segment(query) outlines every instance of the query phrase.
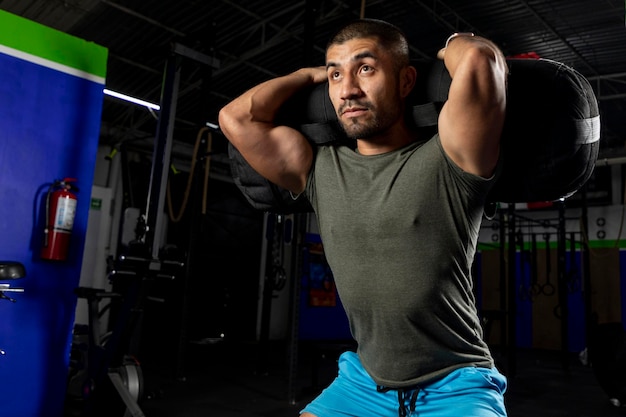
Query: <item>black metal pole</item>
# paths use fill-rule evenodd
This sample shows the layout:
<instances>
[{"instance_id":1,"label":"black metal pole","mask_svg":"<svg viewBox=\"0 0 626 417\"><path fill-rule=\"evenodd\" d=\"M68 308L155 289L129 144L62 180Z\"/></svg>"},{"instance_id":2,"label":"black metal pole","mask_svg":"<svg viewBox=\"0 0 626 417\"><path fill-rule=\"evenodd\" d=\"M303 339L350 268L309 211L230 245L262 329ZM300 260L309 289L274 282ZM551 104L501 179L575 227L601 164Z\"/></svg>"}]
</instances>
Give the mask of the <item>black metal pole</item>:
<instances>
[{"instance_id":1,"label":"black metal pole","mask_svg":"<svg viewBox=\"0 0 626 417\"><path fill-rule=\"evenodd\" d=\"M296 396L295 385L297 378L297 372L299 360L299 329L300 309L301 273L302 251L304 243L300 233L306 229L306 224L305 220L307 216L303 214L295 214L293 223L292 254L292 265L290 277L292 279L290 299L291 300L290 311L289 353L288 386L287 396L290 404L296 404ZM321 0L305 0L304 26L303 57L303 66L311 66L316 64L312 60L312 54L314 49L315 29L315 23L320 5Z\"/></svg>"},{"instance_id":2,"label":"black metal pole","mask_svg":"<svg viewBox=\"0 0 626 417\"><path fill-rule=\"evenodd\" d=\"M512 379L516 373L516 305L517 307L516 298L515 284L517 272L516 269L517 265L516 260L516 232L515 209L514 204L509 204L508 212L508 284L506 288L508 296L507 323L508 321L508 339L507 376Z\"/></svg>"},{"instance_id":3,"label":"black metal pole","mask_svg":"<svg viewBox=\"0 0 626 417\"><path fill-rule=\"evenodd\" d=\"M561 351L561 356L562 366L564 370L569 370L569 363L568 340L569 334L568 329L569 313L565 255L566 253L566 238L565 215L565 201L558 201L558 223L557 246L557 263L558 285L558 294L560 315Z\"/></svg>"},{"instance_id":4,"label":"black metal pole","mask_svg":"<svg viewBox=\"0 0 626 417\"><path fill-rule=\"evenodd\" d=\"M296 404L297 400L297 393L296 386L299 357L299 318L300 312L301 290L302 258L303 240L301 232L305 227L305 214L294 214L291 246L292 244L291 259L292 259L290 276L292 280L290 290L290 298L291 302L290 307L289 350L289 361L288 390L287 395L289 404Z\"/></svg>"},{"instance_id":5,"label":"black metal pole","mask_svg":"<svg viewBox=\"0 0 626 417\"><path fill-rule=\"evenodd\" d=\"M269 346L271 318L271 312L273 299L275 276L276 272L274 255L276 250L276 233L283 233L280 229L280 215L272 213L266 213L266 230L265 235L266 247L262 302L260 331L259 340L259 355L257 363L257 372L264 375L267 371L267 363L269 359Z\"/></svg>"},{"instance_id":6,"label":"black metal pole","mask_svg":"<svg viewBox=\"0 0 626 417\"><path fill-rule=\"evenodd\" d=\"M499 210L499 232L500 236L499 265L499 276L500 298L500 350L503 357L506 357L507 351L507 338L506 334L507 330L507 294L506 287L507 289L506 248L507 235L506 232L506 216L504 210Z\"/></svg>"},{"instance_id":7,"label":"black metal pole","mask_svg":"<svg viewBox=\"0 0 626 417\"><path fill-rule=\"evenodd\" d=\"M590 266L590 252L588 234L588 214L586 186L582 190L582 204L581 235L581 258L583 278L583 295L585 310L586 342L586 346L589 346L591 342L591 332L593 320L592 299L591 271Z\"/></svg>"},{"instance_id":8,"label":"black metal pole","mask_svg":"<svg viewBox=\"0 0 626 417\"><path fill-rule=\"evenodd\" d=\"M180 56L173 53L167 59L164 75L160 103L160 116L158 122L154 148L150 183L147 200L146 217L146 232L145 241L146 247L153 260L158 260L161 244L160 240L163 233L165 221L164 205L173 138L173 133L180 77Z\"/></svg>"}]
</instances>

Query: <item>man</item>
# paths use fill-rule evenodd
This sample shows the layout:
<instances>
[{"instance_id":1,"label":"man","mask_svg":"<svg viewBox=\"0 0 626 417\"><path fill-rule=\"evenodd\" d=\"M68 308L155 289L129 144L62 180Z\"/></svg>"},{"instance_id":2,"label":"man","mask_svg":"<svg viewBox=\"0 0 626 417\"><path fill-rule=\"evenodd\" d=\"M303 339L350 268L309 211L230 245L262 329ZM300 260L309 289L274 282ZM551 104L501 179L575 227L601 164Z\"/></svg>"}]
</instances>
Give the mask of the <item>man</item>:
<instances>
[{"instance_id":1,"label":"man","mask_svg":"<svg viewBox=\"0 0 626 417\"><path fill-rule=\"evenodd\" d=\"M439 114L438 134L431 138L419 138L404 120L405 100L415 83L417 70L409 64L408 43L399 28L379 20L361 19L341 29L328 43L325 67L307 68L261 83L221 109L219 121L225 135L258 173L297 196L304 193L315 210L324 248L358 348L341 356L336 380L302 411L302 416L310 417L415 415L422 417L506 416L503 398L507 380L494 368L494 362L483 337L472 291L471 269L486 196L497 175L500 136L505 116L507 67L503 55L492 42L471 34L454 34L439 53L452 77L448 100ZM328 80L329 95L345 132L356 141L356 149L337 145L312 147L298 130L275 124L274 119L280 106L298 90Z\"/></svg>"}]
</instances>

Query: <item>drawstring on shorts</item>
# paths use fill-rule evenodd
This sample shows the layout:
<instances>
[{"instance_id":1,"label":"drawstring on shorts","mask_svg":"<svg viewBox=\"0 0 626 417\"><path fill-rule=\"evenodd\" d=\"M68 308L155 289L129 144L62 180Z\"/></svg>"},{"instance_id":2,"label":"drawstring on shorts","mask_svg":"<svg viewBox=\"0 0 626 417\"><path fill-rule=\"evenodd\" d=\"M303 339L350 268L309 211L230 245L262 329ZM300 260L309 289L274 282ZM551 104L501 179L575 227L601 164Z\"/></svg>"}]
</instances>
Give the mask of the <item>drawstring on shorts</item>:
<instances>
[{"instance_id":1,"label":"drawstring on shorts","mask_svg":"<svg viewBox=\"0 0 626 417\"><path fill-rule=\"evenodd\" d=\"M418 386L413 387L409 388L402 388L396 389L388 387L381 386L377 386L377 392L384 393L393 390L397 390L398 396L398 417L406 417L415 412L417 399L420 389ZM409 409L407 412L406 403L407 399L409 399Z\"/></svg>"}]
</instances>

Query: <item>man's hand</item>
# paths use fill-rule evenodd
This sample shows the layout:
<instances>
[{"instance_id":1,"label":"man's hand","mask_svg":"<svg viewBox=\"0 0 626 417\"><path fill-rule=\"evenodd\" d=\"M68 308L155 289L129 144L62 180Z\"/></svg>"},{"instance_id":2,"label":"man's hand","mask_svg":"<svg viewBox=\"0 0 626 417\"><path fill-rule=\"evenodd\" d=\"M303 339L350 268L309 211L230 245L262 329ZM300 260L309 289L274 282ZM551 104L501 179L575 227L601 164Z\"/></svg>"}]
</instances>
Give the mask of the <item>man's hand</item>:
<instances>
[{"instance_id":1,"label":"man's hand","mask_svg":"<svg viewBox=\"0 0 626 417\"><path fill-rule=\"evenodd\" d=\"M322 83L326 81L327 81L327 71L325 66L320 66L318 67L305 68L302 70L306 71L310 71L313 82L317 84L318 83Z\"/></svg>"},{"instance_id":2,"label":"man's hand","mask_svg":"<svg viewBox=\"0 0 626 417\"><path fill-rule=\"evenodd\" d=\"M445 52L447 49L451 41L461 36L474 37L474 33L468 32L457 32L448 37L448 38L445 43L445 46L441 49L439 50L437 54L437 58L441 60L444 60Z\"/></svg>"}]
</instances>

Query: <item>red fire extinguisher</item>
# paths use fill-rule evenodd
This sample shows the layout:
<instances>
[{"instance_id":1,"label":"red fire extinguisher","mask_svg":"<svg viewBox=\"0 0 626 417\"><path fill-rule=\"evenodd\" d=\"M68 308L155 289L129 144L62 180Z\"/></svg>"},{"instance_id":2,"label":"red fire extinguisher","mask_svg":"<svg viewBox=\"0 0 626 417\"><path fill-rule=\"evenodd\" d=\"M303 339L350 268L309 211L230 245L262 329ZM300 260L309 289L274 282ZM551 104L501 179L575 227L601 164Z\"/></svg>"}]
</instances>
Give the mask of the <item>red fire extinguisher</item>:
<instances>
[{"instance_id":1,"label":"red fire extinguisher","mask_svg":"<svg viewBox=\"0 0 626 417\"><path fill-rule=\"evenodd\" d=\"M65 260L67 257L72 229L76 212L77 200L76 195L71 191L78 191L77 187L73 185L77 180L73 178L65 178L62 180L55 180L48 190L46 198L46 225L44 233L44 242L41 254L41 258L49 260Z\"/></svg>"}]
</instances>

